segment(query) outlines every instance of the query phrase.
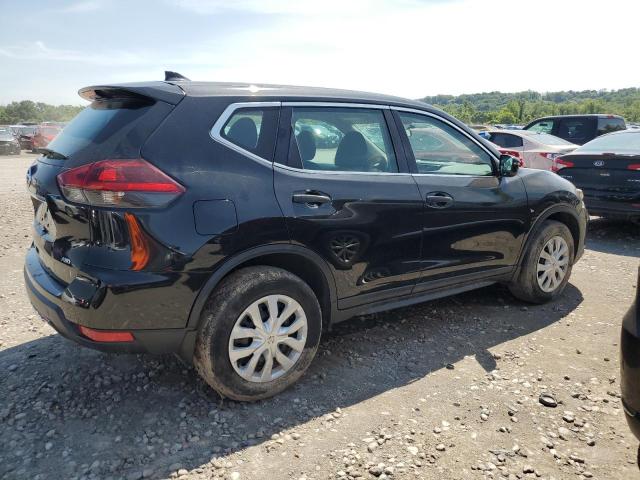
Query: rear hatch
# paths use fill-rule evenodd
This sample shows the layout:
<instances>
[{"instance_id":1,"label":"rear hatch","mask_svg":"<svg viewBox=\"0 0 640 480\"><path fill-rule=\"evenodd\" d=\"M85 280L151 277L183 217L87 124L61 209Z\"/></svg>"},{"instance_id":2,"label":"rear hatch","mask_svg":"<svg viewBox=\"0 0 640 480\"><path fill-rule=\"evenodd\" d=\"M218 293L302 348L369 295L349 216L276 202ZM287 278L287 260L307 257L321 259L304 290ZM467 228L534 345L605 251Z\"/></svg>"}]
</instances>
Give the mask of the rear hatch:
<instances>
[{"instance_id":1,"label":"rear hatch","mask_svg":"<svg viewBox=\"0 0 640 480\"><path fill-rule=\"evenodd\" d=\"M104 160L140 158L141 147L148 137L173 108L173 104L118 87L101 87L101 89L84 89L80 94L92 101L48 146L44 154L37 159L27 172L27 184L34 208L33 243L43 267L56 279L65 285L71 282L85 263L106 268L125 269L131 265L130 242L122 217L112 214L108 209L96 207L81 201L70 201L62 194L57 177L63 172Z\"/></svg>"},{"instance_id":2,"label":"rear hatch","mask_svg":"<svg viewBox=\"0 0 640 480\"><path fill-rule=\"evenodd\" d=\"M640 201L640 155L618 155L607 153L603 154L569 154L557 159L559 169L557 174L569 180L577 187L583 190L586 196L593 197L608 201L619 201L626 202L634 200Z\"/></svg>"}]
</instances>

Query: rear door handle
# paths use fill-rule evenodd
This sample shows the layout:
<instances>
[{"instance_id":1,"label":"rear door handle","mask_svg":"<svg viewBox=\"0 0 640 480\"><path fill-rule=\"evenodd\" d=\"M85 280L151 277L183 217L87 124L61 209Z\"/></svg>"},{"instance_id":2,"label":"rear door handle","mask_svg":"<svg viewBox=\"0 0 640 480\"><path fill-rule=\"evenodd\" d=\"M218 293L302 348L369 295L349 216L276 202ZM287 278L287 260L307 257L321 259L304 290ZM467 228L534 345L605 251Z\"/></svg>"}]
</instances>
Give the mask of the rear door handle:
<instances>
[{"instance_id":1,"label":"rear door handle","mask_svg":"<svg viewBox=\"0 0 640 480\"><path fill-rule=\"evenodd\" d=\"M453 205L454 201L453 197L448 194L444 192L432 192L426 195L426 205L431 208L440 209L448 208Z\"/></svg>"},{"instance_id":2,"label":"rear door handle","mask_svg":"<svg viewBox=\"0 0 640 480\"><path fill-rule=\"evenodd\" d=\"M299 192L293 194L292 199L293 203L300 203L305 204L316 207L322 204L331 202L331 197L328 195L321 192L309 191Z\"/></svg>"}]
</instances>

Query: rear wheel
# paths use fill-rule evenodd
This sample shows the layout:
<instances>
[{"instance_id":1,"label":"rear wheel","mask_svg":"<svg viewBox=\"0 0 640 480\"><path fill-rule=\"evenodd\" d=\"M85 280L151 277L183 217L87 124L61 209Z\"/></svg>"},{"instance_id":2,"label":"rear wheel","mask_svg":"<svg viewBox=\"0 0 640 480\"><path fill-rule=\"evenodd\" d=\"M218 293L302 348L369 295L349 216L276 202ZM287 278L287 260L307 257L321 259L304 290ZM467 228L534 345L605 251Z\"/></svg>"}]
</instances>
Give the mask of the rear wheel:
<instances>
[{"instance_id":1,"label":"rear wheel","mask_svg":"<svg viewBox=\"0 0 640 480\"><path fill-rule=\"evenodd\" d=\"M522 300L532 303L543 303L551 300L561 294L568 282L571 273L574 254L574 244L572 235L567 226L557 221L549 220L544 222L540 229L536 233L526 253L517 278L508 286L513 295Z\"/></svg>"},{"instance_id":2,"label":"rear wheel","mask_svg":"<svg viewBox=\"0 0 640 480\"><path fill-rule=\"evenodd\" d=\"M236 400L253 401L273 396L290 386L300 378L311 362L318 347L321 330L321 313L317 299L308 285L295 275L278 268L262 266L245 268L233 273L221 283L211 295L203 312L203 324L199 333L194 358L196 369L206 382L223 396Z\"/></svg>"}]
</instances>

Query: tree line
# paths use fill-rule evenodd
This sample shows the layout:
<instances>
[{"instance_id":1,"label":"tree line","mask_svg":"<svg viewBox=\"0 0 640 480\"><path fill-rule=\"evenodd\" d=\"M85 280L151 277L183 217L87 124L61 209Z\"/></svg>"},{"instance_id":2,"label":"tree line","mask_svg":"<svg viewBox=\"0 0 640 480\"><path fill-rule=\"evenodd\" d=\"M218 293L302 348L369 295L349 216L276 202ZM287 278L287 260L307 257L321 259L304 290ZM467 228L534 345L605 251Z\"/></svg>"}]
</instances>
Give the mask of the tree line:
<instances>
[{"instance_id":1,"label":"tree line","mask_svg":"<svg viewBox=\"0 0 640 480\"><path fill-rule=\"evenodd\" d=\"M613 91L603 90L565 91L542 93L531 91L512 93L492 92L454 96L450 95L439 95L426 97L421 100L441 109L467 123L508 124L523 124L540 117L550 115L601 113L622 115L628 122L640 122L640 88L627 88Z\"/></svg>"},{"instance_id":2,"label":"tree line","mask_svg":"<svg viewBox=\"0 0 640 480\"><path fill-rule=\"evenodd\" d=\"M23 122L34 122L38 123L46 121L55 121L64 122L70 120L85 107L81 106L67 105L52 105L41 102L36 102L29 100L12 102L4 106L0 104L0 124L19 124Z\"/></svg>"},{"instance_id":3,"label":"tree line","mask_svg":"<svg viewBox=\"0 0 640 480\"><path fill-rule=\"evenodd\" d=\"M513 93L491 92L455 96L449 95L427 96L420 100L440 108L467 123L508 124L523 124L540 117L550 115L601 113L617 114L622 116L629 122L640 122L640 88L627 88L613 91L603 90L566 91L543 93L528 91ZM17 124L23 122L69 121L84 107L71 105L51 105L41 102L25 100L0 106L0 124Z\"/></svg>"}]
</instances>

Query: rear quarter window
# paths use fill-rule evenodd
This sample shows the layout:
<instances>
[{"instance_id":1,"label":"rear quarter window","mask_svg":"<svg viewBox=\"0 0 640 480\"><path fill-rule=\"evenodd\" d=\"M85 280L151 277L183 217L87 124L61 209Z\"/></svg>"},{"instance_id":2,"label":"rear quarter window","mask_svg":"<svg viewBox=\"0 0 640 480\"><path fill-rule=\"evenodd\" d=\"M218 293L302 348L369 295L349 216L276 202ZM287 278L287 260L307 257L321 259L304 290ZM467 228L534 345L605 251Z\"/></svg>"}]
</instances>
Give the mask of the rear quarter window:
<instances>
[{"instance_id":1,"label":"rear quarter window","mask_svg":"<svg viewBox=\"0 0 640 480\"><path fill-rule=\"evenodd\" d=\"M242 108L235 111L230 117L224 125L220 133L221 137L235 145L268 161L272 161L275 147L279 109L275 107L261 107L259 108Z\"/></svg>"}]
</instances>

